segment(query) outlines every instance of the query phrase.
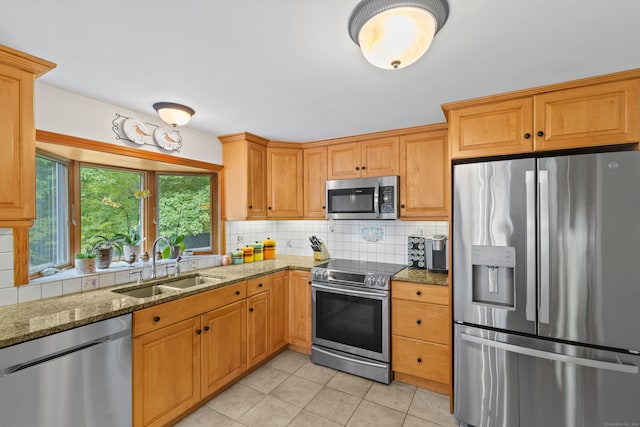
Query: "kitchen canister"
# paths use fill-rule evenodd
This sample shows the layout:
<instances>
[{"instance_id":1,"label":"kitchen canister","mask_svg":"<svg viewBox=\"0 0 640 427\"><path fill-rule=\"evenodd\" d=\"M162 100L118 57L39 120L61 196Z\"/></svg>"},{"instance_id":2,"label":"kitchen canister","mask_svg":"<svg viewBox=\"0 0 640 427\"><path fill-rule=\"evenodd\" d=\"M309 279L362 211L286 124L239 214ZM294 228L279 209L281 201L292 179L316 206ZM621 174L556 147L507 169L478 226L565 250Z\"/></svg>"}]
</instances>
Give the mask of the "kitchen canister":
<instances>
[{"instance_id":1,"label":"kitchen canister","mask_svg":"<svg viewBox=\"0 0 640 427\"><path fill-rule=\"evenodd\" d=\"M275 259L276 255L276 241L268 237L266 240L263 240L263 256L264 260Z\"/></svg>"},{"instance_id":2,"label":"kitchen canister","mask_svg":"<svg viewBox=\"0 0 640 427\"><path fill-rule=\"evenodd\" d=\"M244 251L240 249L236 249L238 250L232 252L232 264L242 264L243 262Z\"/></svg>"},{"instance_id":3,"label":"kitchen canister","mask_svg":"<svg viewBox=\"0 0 640 427\"><path fill-rule=\"evenodd\" d=\"M254 261L262 261L264 258L263 250L264 248L264 244L257 241L256 242L250 245L254 248Z\"/></svg>"},{"instance_id":4,"label":"kitchen canister","mask_svg":"<svg viewBox=\"0 0 640 427\"><path fill-rule=\"evenodd\" d=\"M244 254L244 263L250 263L254 262L254 248L251 246L247 246L242 249Z\"/></svg>"}]
</instances>

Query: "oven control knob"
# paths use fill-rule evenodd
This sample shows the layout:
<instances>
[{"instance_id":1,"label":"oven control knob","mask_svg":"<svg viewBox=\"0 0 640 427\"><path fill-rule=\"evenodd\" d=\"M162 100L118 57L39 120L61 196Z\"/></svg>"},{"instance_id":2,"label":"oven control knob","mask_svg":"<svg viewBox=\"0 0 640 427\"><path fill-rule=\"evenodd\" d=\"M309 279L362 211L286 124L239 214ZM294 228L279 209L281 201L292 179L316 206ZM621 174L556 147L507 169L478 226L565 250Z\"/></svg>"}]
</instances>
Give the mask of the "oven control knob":
<instances>
[{"instance_id":1,"label":"oven control knob","mask_svg":"<svg viewBox=\"0 0 640 427\"><path fill-rule=\"evenodd\" d=\"M366 286L370 286L375 285L375 280L374 278L370 276L366 276L365 280L365 284Z\"/></svg>"},{"instance_id":2,"label":"oven control knob","mask_svg":"<svg viewBox=\"0 0 640 427\"><path fill-rule=\"evenodd\" d=\"M327 278L328 280L328 275L329 277L328 271L324 270L323 272L322 270L322 278L326 280Z\"/></svg>"},{"instance_id":3,"label":"oven control knob","mask_svg":"<svg viewBox=\"0 0 640 427\"><path fill-rule=\"evenodd\" d=\"M386 281L384 277L380 277L378 280L378 284L380 287L384 287L386 285Z\"/></svg>"}]
</instances>

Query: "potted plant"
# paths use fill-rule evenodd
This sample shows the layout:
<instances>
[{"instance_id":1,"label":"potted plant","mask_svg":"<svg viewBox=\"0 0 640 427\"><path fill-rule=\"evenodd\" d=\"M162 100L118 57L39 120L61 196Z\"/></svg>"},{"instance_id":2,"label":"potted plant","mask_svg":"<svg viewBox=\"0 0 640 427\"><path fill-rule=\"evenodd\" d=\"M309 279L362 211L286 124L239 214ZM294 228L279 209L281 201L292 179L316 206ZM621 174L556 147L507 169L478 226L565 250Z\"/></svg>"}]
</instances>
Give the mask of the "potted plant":
<instances>
[{"instance_id":1,"label":"potted plant","mask_svg":"<svg viewBox=\"0 0 640 427\"><path fill-rule=\"evenodd\" d=\"M162 254L162 258L176 259L185 248L186 246L184 242L185 234L180 234L174 233L169 236L168 239L171 243L171 247L167 246L163 249Z\"/></svg>"},{"instance_id":2,"label":"potted plant","mask_svg":"<svg viewBox=\"0 0 640 427\"><path fill-rule=\"evenodd\" d=\"M93 252L97 254L96 261L96 267L99 269L105 269L109 267L113 259L113 252L114 248L118 251L119 257L123 254L123 248L120 242L120 238L117 236L110 238L98 234L96 241L93 246Z\"/></svg>"},{"instance_id":3,"label":"potted plant","mask_svg":"<svg viewBox=\"0 0 640 427\"><path fill-rule=\"evenodd\" d=\"M75 254L75 267L78 274L88 274L95 273L95 263L96 253L90 250L86 250Z\"/></svg>"}]
</instances>

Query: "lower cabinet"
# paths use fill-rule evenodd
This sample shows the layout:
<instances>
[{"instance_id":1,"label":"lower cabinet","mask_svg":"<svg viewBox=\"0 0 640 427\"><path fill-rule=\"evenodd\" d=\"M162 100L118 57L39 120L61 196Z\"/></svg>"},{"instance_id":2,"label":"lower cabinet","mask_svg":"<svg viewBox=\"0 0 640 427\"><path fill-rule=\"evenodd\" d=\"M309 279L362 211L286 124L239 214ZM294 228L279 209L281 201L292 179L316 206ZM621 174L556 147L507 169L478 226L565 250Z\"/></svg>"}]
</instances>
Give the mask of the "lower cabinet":
<instances>
[{"instance_id":1,"label":"lower cabinet","mask_svg":"<svg viewBox=\"0 0 640 427\"><path fill-rule=\"evenodd\" d=\"M393 281L392 286L392 318L391 322L392 336L392 367L396 380L415 385L445 394L449 393L451 366L449 297L449 288L443 286Z\"/></svg>"},{"instance_id":2,"label":"lower cabinet","mask_svg":"<svg viewBox=\"0 0 640 427\"><path fill-rule=\"evenodd\" d=\"M308 354L311 354L312 325L311 286L311 273L306 271L289 270L289 308L288 312L289 330L289 343L292 349Z\"/></svg>"}]
</instances>

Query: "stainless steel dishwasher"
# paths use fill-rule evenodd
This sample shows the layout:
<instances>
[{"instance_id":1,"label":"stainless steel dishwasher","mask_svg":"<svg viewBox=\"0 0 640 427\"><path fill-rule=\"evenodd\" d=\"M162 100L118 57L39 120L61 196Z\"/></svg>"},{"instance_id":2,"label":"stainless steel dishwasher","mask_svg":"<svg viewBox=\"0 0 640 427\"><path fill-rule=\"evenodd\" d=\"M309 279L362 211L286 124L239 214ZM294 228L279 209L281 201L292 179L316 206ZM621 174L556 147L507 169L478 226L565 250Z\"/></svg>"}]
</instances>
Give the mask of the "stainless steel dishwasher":
<instances>
[{"instance_id":1,"label":"stainless steel dishwasher","mask_svg":"<svg viewBox=\"0 0 640 427\"><path fill-rule=\"evenodd\" d=\"M0 427L85 427L110 427L131 426L132 420L131 387L131 313L5 348L0 350Z\"/></svg>"}]
</instances>

